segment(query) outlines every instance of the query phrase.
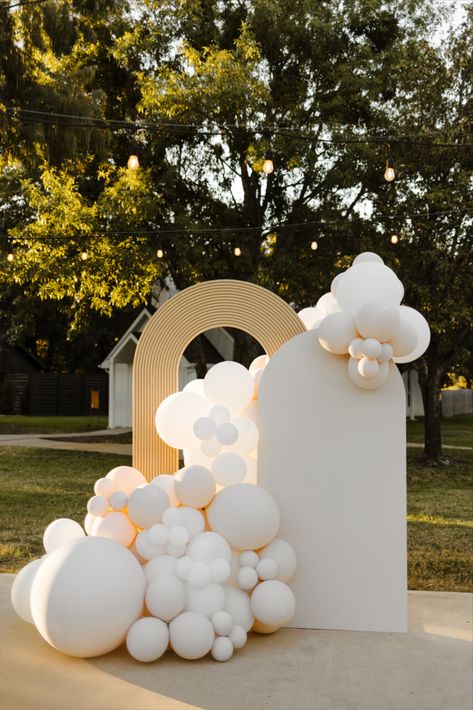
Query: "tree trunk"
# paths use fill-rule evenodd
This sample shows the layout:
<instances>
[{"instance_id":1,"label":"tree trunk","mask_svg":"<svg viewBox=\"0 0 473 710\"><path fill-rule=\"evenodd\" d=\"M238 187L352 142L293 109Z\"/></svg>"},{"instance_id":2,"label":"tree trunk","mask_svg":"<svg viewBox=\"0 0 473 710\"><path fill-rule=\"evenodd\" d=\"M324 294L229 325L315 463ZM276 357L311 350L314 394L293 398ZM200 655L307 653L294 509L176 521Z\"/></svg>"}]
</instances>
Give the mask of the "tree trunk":
<instances>
[{"instance_id":1,"label":"tree trunk","mask_svg":"<svg viewBox=\"0 0 473 710\"><path fill-rule=\"evenodd\" d=\"M419 370L419 379L423 400L425 414L424 421L425 432L424 447L424 454L427 459L431 461L436 462L440 460L442 454L441 439L441 410L440 389L442 373L442 368L428 360L426 367Z\"/></svg>"}]
</instances>

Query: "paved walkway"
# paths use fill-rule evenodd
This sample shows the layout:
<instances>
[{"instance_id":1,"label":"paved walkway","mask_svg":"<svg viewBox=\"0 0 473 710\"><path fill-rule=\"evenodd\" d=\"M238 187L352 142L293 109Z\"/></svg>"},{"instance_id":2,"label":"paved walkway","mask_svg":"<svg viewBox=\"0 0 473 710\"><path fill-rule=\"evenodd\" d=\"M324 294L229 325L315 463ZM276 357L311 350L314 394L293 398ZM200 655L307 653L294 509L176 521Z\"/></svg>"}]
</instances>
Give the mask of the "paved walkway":
<instances>
[{"instance_id":1,"label":"paved walkway","mask_svg":"<svg viewBox=\"0 0 473 710\"><path fill-rule=\"evenodd\" d=\"M2 685L1 705L4 710L192 710L199 708L207 710L472 710L472 689L471 617L472 595L456 593L409 592L410 629L408 634L367 633L284 629L272 636L251 635L248 644L227 663L219 664L208 658L192 662L182 660L170 653L155 663L140 664L132 660L123 648L105 656L86 660L64 656L46 644L33 627L15 616L10 604L9 591L14 576L0 575L0 610L2 629L0 640Z\"/></svg>"}]
</instances>

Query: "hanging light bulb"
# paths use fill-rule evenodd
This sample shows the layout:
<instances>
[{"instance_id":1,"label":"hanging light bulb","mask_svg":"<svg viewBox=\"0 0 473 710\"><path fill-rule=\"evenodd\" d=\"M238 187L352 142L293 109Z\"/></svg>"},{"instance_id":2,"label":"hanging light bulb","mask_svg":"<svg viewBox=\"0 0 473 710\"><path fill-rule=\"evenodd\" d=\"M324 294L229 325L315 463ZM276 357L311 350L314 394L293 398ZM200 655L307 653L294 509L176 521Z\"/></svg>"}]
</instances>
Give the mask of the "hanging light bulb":
<instances>
[{"instance_id":1,"label":"hanging light bulb","mask_svg":"<svg viewBox=\"0 0 473 710\"><path fill-rule=\"evenodd\" d=\"M241 256L241 249L239 247L235 247L234 251L234 255L238 257Z\"/></svg>"},{"instance_id":2,"label":"hanging light bulb","mask_svg":"<svg viewBox=\"0 0 473 710\"><path fill-rule=\"evenodd\" d=\"M272 159L269 153L268 153L265 158L263 165L263 171L266 175L270 175L274 170L274 164Z\"/></svg>"},{"instance_id":3,"label":"hanging light bulb","mask_svg":"<svg viewBox=\"0 0 473 710\"><path fill-rule=\"evenodd\" d=\"M86 261L88 259L88 255L87 251L83 250L81 253L81 259L82 261Z\"/></svg>"},{"instance_id":4,"label":"hanging light bulb","mask_svg":"<svg viewBox=\"0 0 473 710\"><path fill-rule=\"evenodd\" d=\"M391 157L389 157L386 162L386 167L384 175L385 180L389 182L393 181L395 177L395 174L393 165L393 161Z\"/></svg>"},{"instance_id":5,"label":"hanging light bulb","mask_svg":"<svg viewBox=\"0 0 473 710\"><path fill-rule=\"evenodd\" d=\"M164 254L164 253L162 249L158 249L156 253L156 255L159 259L163 258Z\"/></svg>"},{"instance_id":6,"label":"hanging light bulb","mask_svg":"<svg viewBox=\"0 0 473 710\"><path fill-rule=\"evenodd\" d=\"M14 256L12 252L9 252L6 258L8 262L13 262L14 258Z\"/></svg>"},{"instance_id":7,"label":"hanging light bulb","mask_svg":"<svg viewBox=\"0 0 473 710\"><path fill-rule=\"evenodd\" d=\"M137 170L139 167L139 160L137 155L135 154L131 154L128 159L127 164L128 169L133 170Z\"/></svg>"},{"instance_id":8,"label":"hanging light bulb","mask_svg":"<svg viewBox=\"0 0 473 710\"><path fill-rule=\"evenodd\" d=\"M392 235L390 240L392 244L397 244L399 240L398 236L395 234L393 235Z\"/></svg>"},{"instance_id":9,"label":"hanging light bulb","mask_svg":"<svg viewBox=\"0 0 473 710\"><path fill-rule=\"evenodd\" d=\"M310 247L311 245L311 250L316 251L318 248L318 244L316 240L312 241Z\"/></svg>"}]
</instances>

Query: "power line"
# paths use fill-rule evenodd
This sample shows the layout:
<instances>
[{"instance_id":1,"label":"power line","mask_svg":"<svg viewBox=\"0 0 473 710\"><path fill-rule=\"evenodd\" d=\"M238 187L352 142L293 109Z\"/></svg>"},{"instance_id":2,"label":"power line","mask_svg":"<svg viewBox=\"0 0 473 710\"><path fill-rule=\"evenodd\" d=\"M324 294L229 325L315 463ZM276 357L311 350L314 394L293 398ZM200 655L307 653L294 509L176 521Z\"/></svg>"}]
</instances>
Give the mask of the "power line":
<instances>
[{"instance_id":1,"label":"power line","mask_svg":"<svg viewBox=\"0 0 473 710\"><path fill-rule=\"evenodd\" d=\"M224 135L230 131L244 133L259 133L266 138L269 134L316 143L332 145L367 144L378 144L383 145L387 142L394 143L398 145L413 145L433 148L451 147L449 148L472 147L473 143L440 141L427 141L418 137L383 135L371 135L367 134L358 136L326 138L305 132L293 127L262 124L261 126L244 126L237 124L216 124L214 128L206 128L199 124L191 123L187 124L173 123L136 122L51 112L7 106L0 111L0 115L19 120L25 123L36 123L88 129L109 130L123 130L133 132L143 131L150 132L161 132L175 134L194 134L198 136L219 136ZM439 133L431 132L422 135L430 136L439 135ZM470 138L471 134L461 133L461 137Z\"/></svg>"},{"instance_id":2,"label":"power line","mask_svg":"<svg viewBox=\"0 0 473 710\"><path fill-rule=\"evenodd\" d=\"M43 3L49 1L47 0L20 0L22 1L12 4L11 4L7 2L2 2L0 3L0 7L2 7L6 9L11 9L28 5L37 4Z\"/></svg>"}]
</instances>

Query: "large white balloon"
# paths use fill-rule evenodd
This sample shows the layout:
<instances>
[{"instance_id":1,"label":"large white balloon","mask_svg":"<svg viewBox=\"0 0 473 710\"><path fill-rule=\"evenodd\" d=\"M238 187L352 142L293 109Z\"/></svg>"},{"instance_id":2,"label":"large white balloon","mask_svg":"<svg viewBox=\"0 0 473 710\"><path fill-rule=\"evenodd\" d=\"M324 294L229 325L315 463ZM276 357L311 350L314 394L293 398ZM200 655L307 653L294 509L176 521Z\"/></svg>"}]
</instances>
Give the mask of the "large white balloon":
<instances>
[{"instance_id":1,"label":"large white balloon","mask_svg":"<svg viewBox=\"0 0 473 710\"><path fill-rule=\"evenodd\" d=\"M248 370L240 364L235 362L226 361L217 364L208 371L204 380L204 389L206 397L213 405L222 404L229 408L232 414L237 414L246 408L252 399L253 393L253 381Z\"/></svg>"},{"instance_id":2,"label":"large white balloon","mask_svg":"<svg viewBox=\"0 0 473 710\"><path fill-rule=\"evenodd\" d=\"M145 589L145 578L142 568L132 553L114 541L97 537L84 537L62 546L48 556L38 570L34 580L31 595L31 607L34 623L45 640L59 651L73 656L90 657L101 655L112 651L124 642L129 628L142 614Z\"/></svg>"},{"instance_id":3,"label":"large white balloon","mask_svg":"<svg viewBox=\"0 0 473 710\"><path fill-rule=\"evenodd\" d=\"M25 621L32 624L34 623L31 611L31 589L37 572L47 556L31 561L16 575L11 590L11 599L13 607L16 613Z\"/></svg>"},{"instance_id":4,"label":"large white balloon","mask_svg":"<svg viewBox=\"0 0 473 710\"><path fill-rule=\"evenodd\" d=\"M150 560L144 567L144 571L147 583L150 584L155 579L161 576L175 576L176 572L176 568L179 561L174 557L170 555L161 555Z\"/></svg>"},{"instance_id":5,"label":"large white balloon","mask_svg":"<svg viewBox=\"0 0 473 710\"><path fill-rule=\"evenodd\" d=\"M373 338L379 341L386 341L392 339L396 334L401 322L400 307L387 302L376 300L372 300L364 303L360 308L356 316L356 325L359 332L366 339Z\"/></svg>"},{"instance_id":6,"label":"large white balloon","mask_svg":"<svg viewBox=\"0 0 473 710\"><path fill-rule=\"evenodd\" d=\"M164 621L169 622L183 610L186 602L186 592L183 582L175 576L162 574L154 578L147 588L145 597L147 609L151 612L152 615Z\"/></svg>"},{"instance_id":7,"label":"large white balloon","mask_svg":"<svg viewBox=\"0 0 473 710\"><path fill-rule=\"evenodd\" d=\"M373 262L381 264L384 264L383 259L377 254L373 252L364 252L359 254L353 261L352 265L354 266L364 262Z\"/></svg>"},{"instance_id":8,"label":"large white balloon","mask_svg":"<svg viewBox=\"0 0 473 710\"><path fill-rule=\"evenodd\" d=\"M270 626L276 625L281 626L287 623L292 617L295 611L295 598L291 589L284 583L278 580L270 580L263 582L256 587L252 593L251 598L251 608L255 618L264 624Z\"/></svg>"},{"instance_id":9,"label":"large white balloon","mask_svg":"<svg viewBox=\"0 0 473 710\"><path fill-rule=\"evenodd\" d=\"M128 651L135 660L142 662L152 662L160 658L165 652L169 644L169 632L167 624L159 619L151 617L146 617L138 620L132 625L127 634L126 643Z\"/></svg>"},{"instance_id":10,"label":"large white balloon","mask_svg":"<svg viewBox=\"0 0 473 710\"><path fill-rule=\"evenodd\" d=\"M361 307L368 301L378 300L389 303L393 306L399 306L404 294L403 286L393 271L383 264L367 261L357 264L345 272L337 288L337 300L342 310L351 314L356 317Z\"/></svg>"},{"instance_id":11,"label":"large white balloon","mask_svg":"<svg viewBox=\"0 0 473 710\"><path fill-rule=\"evenodd\" d=\"M389 344L391 345L393 352L393 356L396 358L402 357L400 358L410 357L410 354L416 349L418 342L418 338L416 328L409 321L402 318L400 326L394 338L390 340Z\"/></svg>"},{"instance_id":12,"label":"large white balloon","mask_svg":"<svg viewBox=\"0 0 473 710\"><path fill-rule=\"evenodd\" d=\"M175 482L175 492L179 500L183 505L198 508L202 508L209 504L215 494L216 488L216 482L214 477L208 469L202 466L194 465L184 469L179 472L179 476Z\"/></svg>"},{"instance_id":13,"label":"large white balloon","mask_svg":"<svg viewBox=\"0 0 473 710\"><path fill-rule=\"evenodd\" d=\"M151 483L142 487L136 489L131 495L128 501L128 515L131 521L141 528L148 528L157 523L161 523L163 513L170 505L169 497L165 491L160 487Z\"/></svg>"},{"instance_id":14,"label":"large white balloon","mask_svg":"<svg viewBox=\"0 0 473 710\"><path fill-rule=\"evenodd\" d=\"M328 315L332 313L339 312L341 309L339 305L338 300L334 297L332 293L326 293L319 299L316 305L316 310L321 311L324 315ZM314 327L318 321L313 324Z\"/></svg>"},{"instance_id":15,"label":"large white balloon","mask_svg":"<svg viewBox=\"0 0 473 710\"><path fill-rule=\"evenodd\" d=\"M207 416L209 407L204 398L193 392L186 391L173 394L167 397L159 406L156 413L155 422L157 433L166 444L178 449L193 448L200 444L193 430L194 424L197 419Z\"/></svg>"},{"instance_id":16,"label":"large white balloon","mask_svg":"<svg viewBox=\"0 0 473 710\"><path fill-rule=\"evenodd\" d=\"M211 529L219 533L228 541L232 548L239 550L257 549L269 543L276 535L279 527L280 517L278 506L270 494L258 485L242 483L223 489L217 494L207 510L207 518Z\"/></svg>"},{"instance_id":17,"label":"large white balloon","mask_svg":"<svg viewBox=\"0 0 473 710\"><path fill-rule=\"evenodd\" d=\"M46 552L50 553L52 552L62 545L74 540L85 536L85 533L82 527L75 521L68 518L59 518L48 525L43 534L43 545Z\"/></svg>"},{"instance_id":18,"label":"large white balloon","mask_svg":"<svg viewBox=\"0 0 473 710\"><path fill-rule=\"evenodd\" d=\"M120 490L125 492L129 496L139 486L147 483L147 481L141 472L135 468L130 466L123 465L112 469L105 477L113 482L115 490Z\"/></svg>"},{"instance_id":19,"label":"large white balloon","mask_svg":"<svg viewBox=\"0 0 473 710\"><path fill-rule=\"evenodd\" d=\"M223 452L216 457L212 465L212 473L218 483L223 486L232 486L241 482L245 479L247 468L245 460L240 454L232 452Z\"/></svg>"},{"instance_id":20,"label":"large white balloon","mask_svg":"<svg viewBox=\"0 0 473 710\"><path fill-rule=\"evenodd\" d=\"M430 329L426 320L419 311L416 310L407 306L401 306L400 308L402 323L406 322L413 326L417 335L417 344L411 352L404 356L396 356L393 358L394 362L401 363L406 363L418 359L426 350L430 341Z\"/></svg>"},{"instance_id":21,"label":"large white balloon","mask_svg":"<svg viewBox=\"0 0 473 710\"><path fill-rule=\"evenodd\" d=\"M250 600L248 594L240 589L236 588L232 586L224 585L225 601L224 606L224 610L228 612L231 616L235 625L241 626L247 633L250 630L254 622L254 616L251 609Z\"/></svg>"},{"instance_id":22,"label":"large white balloon","mask_svg":"<svg viewBox=\"0 0 473 710\"><path fill-rule=\"evenodd\" d=\"M195 612L184 612L171 621L169 628L171 646L177 655L188 660L194 660L205 656L211 649L213 645L215 637L215 633L211 622L205 615Z\"/></svg>"},{"instance_id":23,"label":"large white balloon","mask_svg":"<svg viewBox=\"0 0 473 710\"><path fill-rule=\"evenodd\" d=\"M111 511L103 517L97 517L92 529L92 536L107 538L127 547L131 545L136 535L136 530L125 513L116 511Z\"/></svg>"},{"instance_id":24,"label":"large white balloon","mask_svg":"<svg viewBox=\"0 0 473 710\"><path fill-rule=\"evenodd\" d=\"M274 561L277 565L278 570L276 578L281 581L286 582L291 579L295 572L297 564L297 559L296 554L292 546L287 542L279 538L274 540L268 545L259 551L259 556L261 560L268 559Z\"/></svg>"},{"instance_id":25,"label":"large white balloon","mask_svg":"<svg viewBox=\"0 0 473 710\"><path fill-rule=\"evenodd\" d=\"M372 377L365 377L361 375L358 369L359 360L350 357L348 364L348 373L350 378L355 384L364 389L375 389L384 383L388 376L389 372L389 363L385 362L379 365L378 373Z\"/></svg>"},{"instance_id":26,"label":"large white balloon","mask_svg":"<svg viewBox=\"0 0 473 710\"><path fill-rule=\"evenodd\" d=\"M326 314L325 312L315 307L307 307L298 312L298 316L302 321L306 328L308 330L312 329L314 325L318 323L325 318Z\"/></svg>"},{"instance_id":27,"label":"large white balloon","mask_svg":"<svg viewBox=\"0 0 473 710\"><path fill-rule=\"evenodd\" d=\"M327 316L320 324L317 333L321 345L328 351L335 354L346 354L351 341L357 337L357 333L353 316L348 313L343 313L333 313Z\"/></svg>"}]
</instances>

